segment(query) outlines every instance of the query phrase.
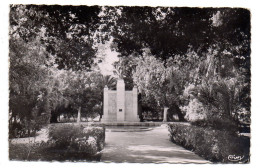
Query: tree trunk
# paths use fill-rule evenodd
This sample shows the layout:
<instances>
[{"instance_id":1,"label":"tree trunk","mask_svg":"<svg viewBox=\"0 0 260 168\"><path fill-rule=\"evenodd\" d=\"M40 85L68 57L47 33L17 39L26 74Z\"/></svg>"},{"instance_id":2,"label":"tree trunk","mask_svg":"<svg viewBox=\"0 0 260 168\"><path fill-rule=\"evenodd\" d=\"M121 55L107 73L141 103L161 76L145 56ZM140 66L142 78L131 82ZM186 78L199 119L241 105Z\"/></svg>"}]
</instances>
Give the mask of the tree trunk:
<instances>
[{"instance_id":1,"label":"tree trunk","mask_svg":"<svg viewBox=\"0 0 260 168\"><path fill-rule=\"evenodd\" d=\"M163 120L163 122L167 122L167 115L168 117L167 112L169 108L168 107L164 107Z\"/></svg>"},{"instance_id":2,"label":"tree trunk","mask_svg":"<svg viewBox=\"0 0 260 168\"><path fill-rule=\"evenodd\" d=\"M173 116L172 118L173 114L177 114L179 119L179 121L186 121L184 117L184 115L181 111L179 107L175 102L171 107L170 112L169 111L171 118L170 116L170 120L173 120Z\"/></svg>"},{"instance_id":3,"label":"tree trunk","mask_svg":"<svg viewBox=\"0 0 260 168\"><path fill-rule=\"evenodd\" d=\"M56 112L57 111L52 111L50 121L50 123L58 123L58 119L57 121L58 116Z\"/></svg>"},{"instance_id":4,"label":"tree trunk","mask_svg":"<svg viewBox=\"0 0 260 168\"><path fill-rule=\"evenodd\" d=\"M79 107L78 110L77 123L80 123L81 119L81 107Z\"/></svg>"},{"instance_id":5,"label":"tree trunk","mask_svg":"<svg viewBox=\"0 0 260 168\"><path fill-rule=\"evenodd\" d=\"M50 107L50 103L48 98L47 96L45 107L44 105L44 109L47 115L46 118L47 116L46 120L47 118L46 123L47 124L49 124L51 121L51 116L52 114L51 113L52 111Z\"/></svg>"},{"instance_id":6,"label":"tree trunk","mask_svg":"<svg viewBox=\"0 0 260 168\"><path fill-rule=\"evenodd\" d=\"M138 115L140 119L140 120L142 123L144 119L143 118L142 112L143 112L141 103L139 101L138 104Z\"/></svg>"},{"instance_id":7,"label":"tree trunk","mask_svg":"<svg viewBox=\"0 0 260 168\"><path fill-rule=\"evenodd\" d=\"M181 121L186 121L183 114L181 113L180 108L178 113L177 111L177 114L180 122ZM178 108L179 108L179 107L178 106Z\"/></svg>"}]
</instances>

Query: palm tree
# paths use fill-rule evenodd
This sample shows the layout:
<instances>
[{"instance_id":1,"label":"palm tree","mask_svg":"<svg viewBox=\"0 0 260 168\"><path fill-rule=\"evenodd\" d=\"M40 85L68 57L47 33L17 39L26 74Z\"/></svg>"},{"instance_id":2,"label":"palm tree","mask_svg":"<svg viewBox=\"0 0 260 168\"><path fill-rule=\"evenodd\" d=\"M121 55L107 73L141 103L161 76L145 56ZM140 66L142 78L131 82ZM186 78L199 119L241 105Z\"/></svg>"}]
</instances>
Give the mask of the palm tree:
<instances>
[{"instance_id":1,"label":"palm tree","mask_svg":"<svg viewBox=\"0 0 260 168\"><path fill-rule=\"evenodd\" d=\"M122 79L126 76L123 75L124 70L123 69L123 62L121 58L118 63L114 65L115 67L114 74L118 76L120 78L118 79Z\"/></svg>"},{"instance_id":2,"label":"palm tree","mask_svg":"<svg viewBox=\"0 0 260 168\"><path fill-rule=\"evenodd\" d=\"M116 78L111 76L112 75L105 75L103 76L102 77L102 84L103 88L106 86L110 89L112 90L116 88Z\"/></svg>"}]
</instances>

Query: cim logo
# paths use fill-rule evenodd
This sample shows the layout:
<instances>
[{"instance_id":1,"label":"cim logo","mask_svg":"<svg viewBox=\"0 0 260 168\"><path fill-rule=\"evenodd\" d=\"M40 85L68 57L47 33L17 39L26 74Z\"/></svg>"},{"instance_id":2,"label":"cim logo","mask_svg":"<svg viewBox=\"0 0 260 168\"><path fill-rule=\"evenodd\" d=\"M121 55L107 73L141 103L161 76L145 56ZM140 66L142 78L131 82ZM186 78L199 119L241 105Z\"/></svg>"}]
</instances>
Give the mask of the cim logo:
<instances>
[{"instance_id":1,"label":"cim logo","mask_svg":"<svg viewBox=\"0 0 260 168\"><path fill-rule=\"evenodd\" d=\"M240 161L245 157L243 156L229 155L228 158L229 161Z\"/></svg>"}]
</instances>

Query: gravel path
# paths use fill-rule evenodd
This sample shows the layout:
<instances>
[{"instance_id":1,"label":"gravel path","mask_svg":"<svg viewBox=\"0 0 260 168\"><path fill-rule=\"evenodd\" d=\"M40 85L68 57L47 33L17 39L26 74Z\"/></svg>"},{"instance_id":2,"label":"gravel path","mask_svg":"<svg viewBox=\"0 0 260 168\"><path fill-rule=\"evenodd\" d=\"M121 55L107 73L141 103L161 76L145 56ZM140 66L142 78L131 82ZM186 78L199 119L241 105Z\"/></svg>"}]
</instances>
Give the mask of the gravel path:
<instances>
[{"instance_id":1,"label":"gravel path","mask_svg":"<svg viewBox=\"0 0 260 168\"><path fill-rule=\"evenodd\" d=\"M156 127L150 131L134 132L114 132L108 129L107 128L106 135L106 145L102 153L101 161L106 162L121 162L144 163L211 163L198 156L192 152L181 147L169 141L167 126L162 126L160 127Z\"/></svg>"}]
</instances>

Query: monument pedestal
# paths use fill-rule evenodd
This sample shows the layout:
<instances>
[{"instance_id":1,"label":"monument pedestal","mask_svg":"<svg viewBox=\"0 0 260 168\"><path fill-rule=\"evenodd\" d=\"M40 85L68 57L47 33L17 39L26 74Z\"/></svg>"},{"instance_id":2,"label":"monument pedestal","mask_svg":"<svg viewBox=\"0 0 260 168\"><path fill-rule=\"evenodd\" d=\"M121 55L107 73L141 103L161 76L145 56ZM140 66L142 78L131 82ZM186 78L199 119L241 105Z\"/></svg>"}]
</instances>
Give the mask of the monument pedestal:
<instances>
[{"instance_id":1,"label":"monument pedestal","mask_svg":"<svg viewBox=\"0 0 260 168\"><path fill-rule=\"evenodd\" d=\"M103 115L101 121L102 122L140 122L140 121L138 113L138 102L137 89L135 86L132 91L125 91L125 84L123 79L119 79L117 82L117 89L116 91L112 90L108 90L108 88L106 85L104 89L103 106Z\"/></svg>"},{"instance_id":2,"label":"monument pedestal","mask_svg":"<svg viewBox=\"0 0 260 168\"><path fill-rule=\"evenodd\" d=\"M119 122L125 121L125 85L124 80L120 79L117 82L117 113L116 111L117 115L117 121L121 121Z\"/></svg>"},{"instance_id":3,"label":"monument pedestal","mask_svg":"<svg viewBox=\"0 0 260 168\"><path fill-rule=\"evenodd\" d=\"M101 121L103 122L107 122L108 120L108 89L107 84L104 88L104 92L102 93L104 93L103 98L103 115Z\"/></svg>"}]
</instances>

